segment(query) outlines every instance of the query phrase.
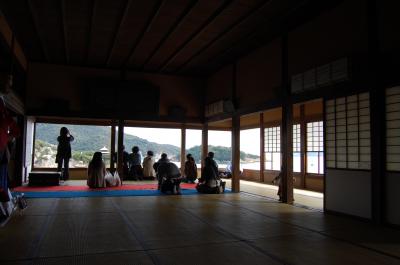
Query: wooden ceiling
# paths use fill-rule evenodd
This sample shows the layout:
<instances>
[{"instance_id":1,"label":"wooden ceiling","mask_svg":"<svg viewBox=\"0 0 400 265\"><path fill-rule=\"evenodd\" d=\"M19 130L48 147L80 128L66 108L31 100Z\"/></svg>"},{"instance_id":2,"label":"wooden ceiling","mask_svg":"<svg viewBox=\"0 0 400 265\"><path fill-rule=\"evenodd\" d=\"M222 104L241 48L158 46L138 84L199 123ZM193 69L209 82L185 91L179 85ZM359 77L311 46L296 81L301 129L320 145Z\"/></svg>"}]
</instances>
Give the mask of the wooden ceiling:
<instances>
[{"instance_id":1,"label":"wooden ceiling","mask_svg":"<svg viewBox=\"0 0 400 265\"><path fill-rule=\"evenodd\" d=\"M14 0L10 1L0 1L0 9L10 24L30 61L59 64L142 71L149 72L174 74L206 75L277 36L284 29L299 24L321 12L339 1L301 0L235 0L105 0Z\"/></svg>"}]
</instances>

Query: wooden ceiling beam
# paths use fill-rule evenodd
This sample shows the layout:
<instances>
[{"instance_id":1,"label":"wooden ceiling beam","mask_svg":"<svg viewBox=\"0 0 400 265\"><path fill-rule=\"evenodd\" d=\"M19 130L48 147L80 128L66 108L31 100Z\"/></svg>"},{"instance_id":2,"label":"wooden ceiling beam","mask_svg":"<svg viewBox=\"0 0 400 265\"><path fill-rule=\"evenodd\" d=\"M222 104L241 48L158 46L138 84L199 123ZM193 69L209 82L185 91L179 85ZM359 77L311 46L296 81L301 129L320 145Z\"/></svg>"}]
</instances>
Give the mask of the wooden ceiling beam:
<instances>
[{"instance_id":1,"label":"wooden ceiling beam","mask_svg":"<svg viewBox=\"0 0 400 265\"><path fill-rule=\"evenodd\" d=\"M91 43L93 29L95 25L94 24L95 20L95 16L97 4L97 0L92 0L92 7L90 17L89 28L87 36L86 49L86 53L84 61L87 63L89 58L90 47Z\"/></svg>"},{"instance_id":2,"label":"wooden ceiling beam","mask_svg":"<svg viewBox=\"0 0 400 265\"><path fill-rule=\"evenodd\" d=\"M21 66L24 71L28 70L27 69L28 61L24 53L20 44L16 38L14 33L12 30L3 14L0 11L0 33L5 41L11 52L12 56L16 56L15 57ZM14 46L13 44L14 41Z\"/></svg>"},{"instance_id":3,"label":"wooden ceiling beam","mask_svg":"<svg viewBox=\"0 0 400 265\"><path fill-rule=\"evenodd\" d=\"M273 1L271 0L265 0L265 1L258 5L254 7L251 11L246 14L242 16L234 23L228 27L221 33L219 34L207 44L204 46L194 54L180 66L176 69L176 72L179 72L183 70L192 60L200 55L220 40L226 35L231 32L237 27L245 23L248 19L267 6Z\"/></svg>"},{"instance_id":4,"label":"wooden ceiling beam","mask_svg":"<svg viewBox=\"0 0 400 265\"><path fill-rule=\"evenodd\" d=\"M166 67L173 61L182 49L186 47L189 43L205 30L205 28L213 22L233 1L231 0L226 0L199 28L199 29L193 32L186 41L179 46L175 51L175 52L170 55L164 63L162 63L160 67L157 69L159 72L163 72Z\"/></svg>"},{"instance_id":5,"label":"wooden ceiling beam","mask_svg":"<svg viewBox=\"0 0 400 265\"><path fill-rule=\"evenodd\" d=\"M68 43L67 28L66 15L66 11L65 0L61 0L61 6L60 10L61 14L62 30L63 30L64 42L65 56L66 64L69 64L70 60L69 50Z\"/></svg>"},{"instance_id":6,"label":"wooden ceiling beam","mask_svg":"<svg viewBox=\"0 0 400 265\"><path fill-rule=\"evenodd\" d=\"M141 69L145 69L144 68L147 64L154 56L164 43L170 36L183 22L186 17L194 7L199 1L197 0L192 0L190 3L182 13L181 15L170 28L168 31L159 42L147 58L143 64L142 63Z\"/></svg>"},{"instance_id":7,"label":"wooden ceiling beam","mask_svg":"<svg viewBox=\"0 0 400 265\"><path fill-rule=\"evenodd\" d=\"M38 36L38 38L40 42L42 51L46 61L49 63L50 63L50 57L48 52L47 47L45 43L43 34L41 30L40 29L38 22L38 17L31 0L27 0L28 5L31 16L33 21L33 25Z\"/></svg>"},{"instance_id":8,"label":"wooden ceiling beam","mask_svg":"<svg viewBox=\"0 0 400 265\"><path fill-rule=\"evenodd\" d=\"M125 0L125 3L123 11L121 13L120 20L119 18L119 23L114 31L113 43L112 44L109 49L106 64L108 67L111 61L113 52L114 52L115 46L118 36L118 34L128 14L130 6L131 6L132 2L132 0Z\"/></svg>"},{"instance_id":9,"label":"wooden ceiling beam","mask_svg":"<svg viewBox=\"0 0 400 265\"><path fill-rule=\"evenodd\" d=\"M142 40L145 34L150 30L153 23L155 19L156 18L165 2L165 0L158 0L155 6L151 15L148 19L146 25L142 30L139 35L136 41L132 47L127 57L122 66L122 68L126 68L137 47Z\"/></svg>"}]
</instances>

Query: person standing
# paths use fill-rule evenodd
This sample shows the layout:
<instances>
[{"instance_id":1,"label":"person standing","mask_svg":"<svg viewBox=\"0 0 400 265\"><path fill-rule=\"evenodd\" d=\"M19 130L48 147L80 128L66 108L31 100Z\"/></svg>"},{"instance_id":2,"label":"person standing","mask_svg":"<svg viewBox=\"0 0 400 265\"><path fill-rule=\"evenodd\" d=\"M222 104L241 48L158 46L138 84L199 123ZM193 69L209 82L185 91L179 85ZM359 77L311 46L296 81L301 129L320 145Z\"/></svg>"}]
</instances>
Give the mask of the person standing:
<instances>
[{"instance_id":1,"label":"person standing","mask_svg":"<svg viewBox=\"0 0 400 265\"><path fill-rule=\"evenodd\" d=\"M4 100L0 95L0 218L2 217L2 213L7 215L11 214L13 207L11 200L9 189L8 174L8 165L10 157L9 147L9 143L13 142L15 138L20 135L20 131L14 119L9 113L7 109ZM5 212L2 211L4 208Z\"/></svg>"},{"instance_id":2,"label":"person standing","mask_svg":"<svg viewBox=\"0 0 400 265\"><path fill-rule=\"evenodd\" d=\"M57 170L58 172L62 172L61 179L64 180L68 180L69 178L69 161L71 157L71 142L74 141L74 138L66 127L62 127L60 130L60 134L57 139L58 143L56 158L56 162L58 165Z\"/></svg>"}]
</instances>

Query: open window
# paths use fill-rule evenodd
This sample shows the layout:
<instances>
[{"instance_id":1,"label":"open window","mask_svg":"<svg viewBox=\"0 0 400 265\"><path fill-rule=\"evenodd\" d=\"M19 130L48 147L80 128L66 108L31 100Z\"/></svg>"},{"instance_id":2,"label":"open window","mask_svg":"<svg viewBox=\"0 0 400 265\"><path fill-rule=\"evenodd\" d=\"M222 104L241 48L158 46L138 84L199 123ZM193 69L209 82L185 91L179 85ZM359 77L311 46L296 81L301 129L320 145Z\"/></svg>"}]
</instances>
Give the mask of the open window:
<instances>
[{"instance_id":1,"label":"open window","mask_svg":"<svg viewBox=\"0 0 400 265\"><path fill-rule=\"evenodd\" d=\"M180 157L181 145L181 129L169 128L158 128L136 127L124 127L124 143L125 149L129 154L134 146L138 146L143 158L145 157L148 151L153 151L156 162L160 158L162 153L166 153L171 162L175 163L179 168L181 165Z\"/></svg>"},{"instance_id":2,"label":"open window","mask_svg":"<svg viewBox=\"0 0 400 265\"><path fill-rule=\"evenodd\" d=\"M94 152L99 151L103 153L103 158L106 165L110 165L110 154L111 132L111 126L83 125L64 124L44 123L36 123L35 125L33 159L33 168L55 168L58 166L55 162L58 142L57 141L61 127L67 127L75 139L71 144L72 154L70 162L70 168L87 168L88 164L92 158Z\"/></svg>"}]
</instances>

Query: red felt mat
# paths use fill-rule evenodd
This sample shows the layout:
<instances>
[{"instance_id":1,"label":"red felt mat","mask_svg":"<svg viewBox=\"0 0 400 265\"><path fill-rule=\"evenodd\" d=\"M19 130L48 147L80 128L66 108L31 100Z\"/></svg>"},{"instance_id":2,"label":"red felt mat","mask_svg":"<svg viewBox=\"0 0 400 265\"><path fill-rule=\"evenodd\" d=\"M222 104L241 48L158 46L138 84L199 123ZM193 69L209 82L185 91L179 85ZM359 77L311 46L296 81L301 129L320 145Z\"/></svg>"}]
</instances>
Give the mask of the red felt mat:
<instances>
[{"instance_id":1,"label":"red felt mat","mask_svg":"<svg viewBox=\"0 0 400 265\"><path fill-rule=\"evenodd\" d=\"M86 191L101 190L99 191L108 190L156 190L157 188L157 184L128 184L130 185L125 185L117 187L110 187L104 188L92 189L87 186L55 186L37 187L23 186L14 188L13 191L22 192L30 192L35 191L39 192L54 191ZM182 183L181 186L182 189L195 189L196 184L192 184Z\"/></svg>"}]
</instances>

